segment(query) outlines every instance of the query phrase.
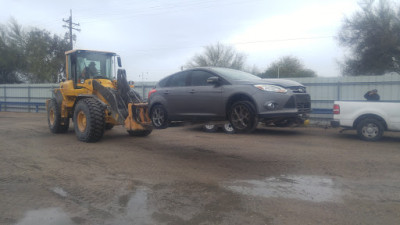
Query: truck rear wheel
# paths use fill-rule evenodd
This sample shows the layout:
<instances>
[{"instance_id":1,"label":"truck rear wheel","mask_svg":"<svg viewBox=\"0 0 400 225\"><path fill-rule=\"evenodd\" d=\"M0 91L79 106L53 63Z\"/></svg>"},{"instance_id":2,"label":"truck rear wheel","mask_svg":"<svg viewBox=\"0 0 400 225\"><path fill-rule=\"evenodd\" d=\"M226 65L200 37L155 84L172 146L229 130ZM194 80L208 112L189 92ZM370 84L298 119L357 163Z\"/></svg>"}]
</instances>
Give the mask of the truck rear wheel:
<instances>
[{"instance_id":1,"label":"truck rear wheel","mask_svg":"<svg viewBox=\"0 0 400 225\"><path fill-rule=\"evenodd\" d=\"M382 136L384 132L384 127L383 123L376 119L372 118L366 118L359 122L357 126L357 133L359 137L363 140L370 141L375 141L379 140Z\"/></svg>"},{"instance_id":2,"label":"truck rear wheel","mask_svg":"<svg viewBox=\"0 0 400 225\"><path fill-rule=\"evenodd\" d=\"M64 133L68 131L69 125L69 118L65 119L61 118L61 106L57 103L55 99L54 98L50 100L47 110L47 115L48 125L52 133Z\"/></svg>"},{"instance_id":3,"label":"truck rear wheel","mask_svg":"<svg viewBox=\"0 0 400 225\"><path fill-rule=\"evenodd\" d=\"M100 102L92 98L87 98L80 100L77 104L75 108L74 115L74 127L77 138L81 141L88 142L94 142L99 141L102 137L104 133L105 127L105 117L104 108Z\"/></svg>"}]
</instances>

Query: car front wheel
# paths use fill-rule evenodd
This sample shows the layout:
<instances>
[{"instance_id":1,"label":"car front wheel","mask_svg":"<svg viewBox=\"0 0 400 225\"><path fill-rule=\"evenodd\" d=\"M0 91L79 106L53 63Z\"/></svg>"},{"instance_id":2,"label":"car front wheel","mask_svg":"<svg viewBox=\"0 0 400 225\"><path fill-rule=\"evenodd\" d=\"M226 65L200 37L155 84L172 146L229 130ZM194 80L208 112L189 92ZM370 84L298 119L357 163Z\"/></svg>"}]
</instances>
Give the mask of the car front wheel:
<instances>
[{"instance_id":1,"label":"car front wheel","mask_svg":"<svg viewBox=\"0 0 400 225\"><path fill-rule=\"evenodd\" d=\"M166 109L161 105L155 105L151 111L151 118L153 126L157 129L163 129L168 127L168 115Z\"/></svg>"},{"instance_id":2,"label":"car front wheel","mask_svg":"<svg viewBox=\"0 0 400 225\"><path fill-rule=\"evenodd\" d=\"M236 132L241 133L249 133L255 130L255 129L258 124L258 119L255 112L255 108L253 104L251 102L247 101L241 101L234 103L231 107L228 114L229 120L232 126Z\"/></svg>"}]
</instances>

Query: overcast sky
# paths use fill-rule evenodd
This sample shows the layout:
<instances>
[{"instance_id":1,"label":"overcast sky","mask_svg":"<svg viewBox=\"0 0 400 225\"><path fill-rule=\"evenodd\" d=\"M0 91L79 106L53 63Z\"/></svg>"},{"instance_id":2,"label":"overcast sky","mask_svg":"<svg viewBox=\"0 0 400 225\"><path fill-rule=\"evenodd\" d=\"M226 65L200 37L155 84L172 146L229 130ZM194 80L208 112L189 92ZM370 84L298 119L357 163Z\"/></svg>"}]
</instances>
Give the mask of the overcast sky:
<instances>
[{"instance_id":1,"label":"overcast sky","mask_svg":"<svg viewBox=\"0 0 400 225\"><path fill-rule=\"evenodd\" d=\"M291 55L299 58L305 66L317 72L318 76L325 77L340 76L340 71L336 62L343 57L345 49L340 47L335 37L345 16L350 16L358 9L357 0L304 0L300 1L290 0L182 0L114 0L110 1L100 0L71 0L67 1L51 0L0 0L0 24L6 24L12 16L25 28L32 26L41 28L62 36L68 29L63 28L62 18L67 19L72 8L73 22L80 24L81 32L76 32L77 36L76 48L112 51L122 56L123 66L127 71L128 79L136 81L156 81L165 76L176 72L195 55L203 52L203 47L217 42L234 45L238 51L244 52L247 56L247 63L250 67L255 66L262 72L274 61L283 56Z\"/></svg>"}]
</instances>

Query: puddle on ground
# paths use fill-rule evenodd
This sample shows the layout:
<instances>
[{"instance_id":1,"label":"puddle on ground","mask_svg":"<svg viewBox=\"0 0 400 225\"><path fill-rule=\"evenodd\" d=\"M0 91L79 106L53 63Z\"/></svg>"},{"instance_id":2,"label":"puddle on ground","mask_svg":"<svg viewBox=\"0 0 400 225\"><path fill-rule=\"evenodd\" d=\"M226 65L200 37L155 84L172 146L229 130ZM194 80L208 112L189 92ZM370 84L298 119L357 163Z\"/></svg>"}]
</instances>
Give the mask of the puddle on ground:
<instances>
[{"instance_id":1,"label":"puddle on ground","mask_svg":"<svg viewBox=\"0 0 400 225\"><path fill-rule=\"evenodd\" d=\"M324 177L314 176L280 176L276 177L267 178L264 180L241 180L224 184L224 187L228 189L242 194L268 198L282 198L295 199L316 202L336 202L341 200L342 193L335 185L332 179Z\"/></svg>"},{"instance_id":2,"label":"puddle on ground","mask_svg":"<svg viewBox=\"0 0 400 225\"><path fill-rule=\"evenodd\" d=\"M150 209L148 202L148 189L143 187L137 189L133 194L129 196L129 200L126 202L120 200L120 206L124 208L124 215L120 216L112 221L112 224L154 224L152 217L154 211Z\"/></svg>"},{"instance_id":3,"label":"puddle on ground","mask_svg":"<svg viewBox=\"0 0 400 225\"><path fill-rule=\"evenodd\" d=\"M32 210L27 212L24 216L24 218L15 225L76 225L69 217L66 213L59 208L48 208L46 209Z\"/></svg>"},{"instance_id":4,"label":"puddle on ground","mask_svg":"<svg viewBox=\"0 0 400 225\"><path fill-rule=\"evenodd\" d=\"M66 196L67 198L68 193L61 188L59 187L55 187L51 189L51 191L60 196L65 198Z\"/></svg>"}]
</instances>

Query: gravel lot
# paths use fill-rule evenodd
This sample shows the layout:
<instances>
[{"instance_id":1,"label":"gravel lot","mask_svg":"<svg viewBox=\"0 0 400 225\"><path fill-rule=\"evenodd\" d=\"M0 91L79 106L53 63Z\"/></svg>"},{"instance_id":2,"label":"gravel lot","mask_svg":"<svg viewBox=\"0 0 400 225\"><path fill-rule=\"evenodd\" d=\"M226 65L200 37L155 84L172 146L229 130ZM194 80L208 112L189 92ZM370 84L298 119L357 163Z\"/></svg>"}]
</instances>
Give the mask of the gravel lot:
<instances>
[{"instance_id":1,"label":"gravel lot","mask_svg":"<svg viewBox=\"0 0 400 225\"><path fill-rule=\"evenodd\" d=\"M83 143L76 140L72 123L67 134L51 134L47 126L46 115L41 113L22 113L0 112L0 224L27 224L34 225L59 224L223 224L400 224L400 133L386 133L382 141L374 143L360 141L353 130L340 134L339 129L310 127L286 128L261 127L253 134L241 134L229 135L222 132L212 133L202 132L199 125L176 127L155 131L147 137L130 137L121 126L106 132L104 138L98 143Z\"/></svg>"}]
</instances>

